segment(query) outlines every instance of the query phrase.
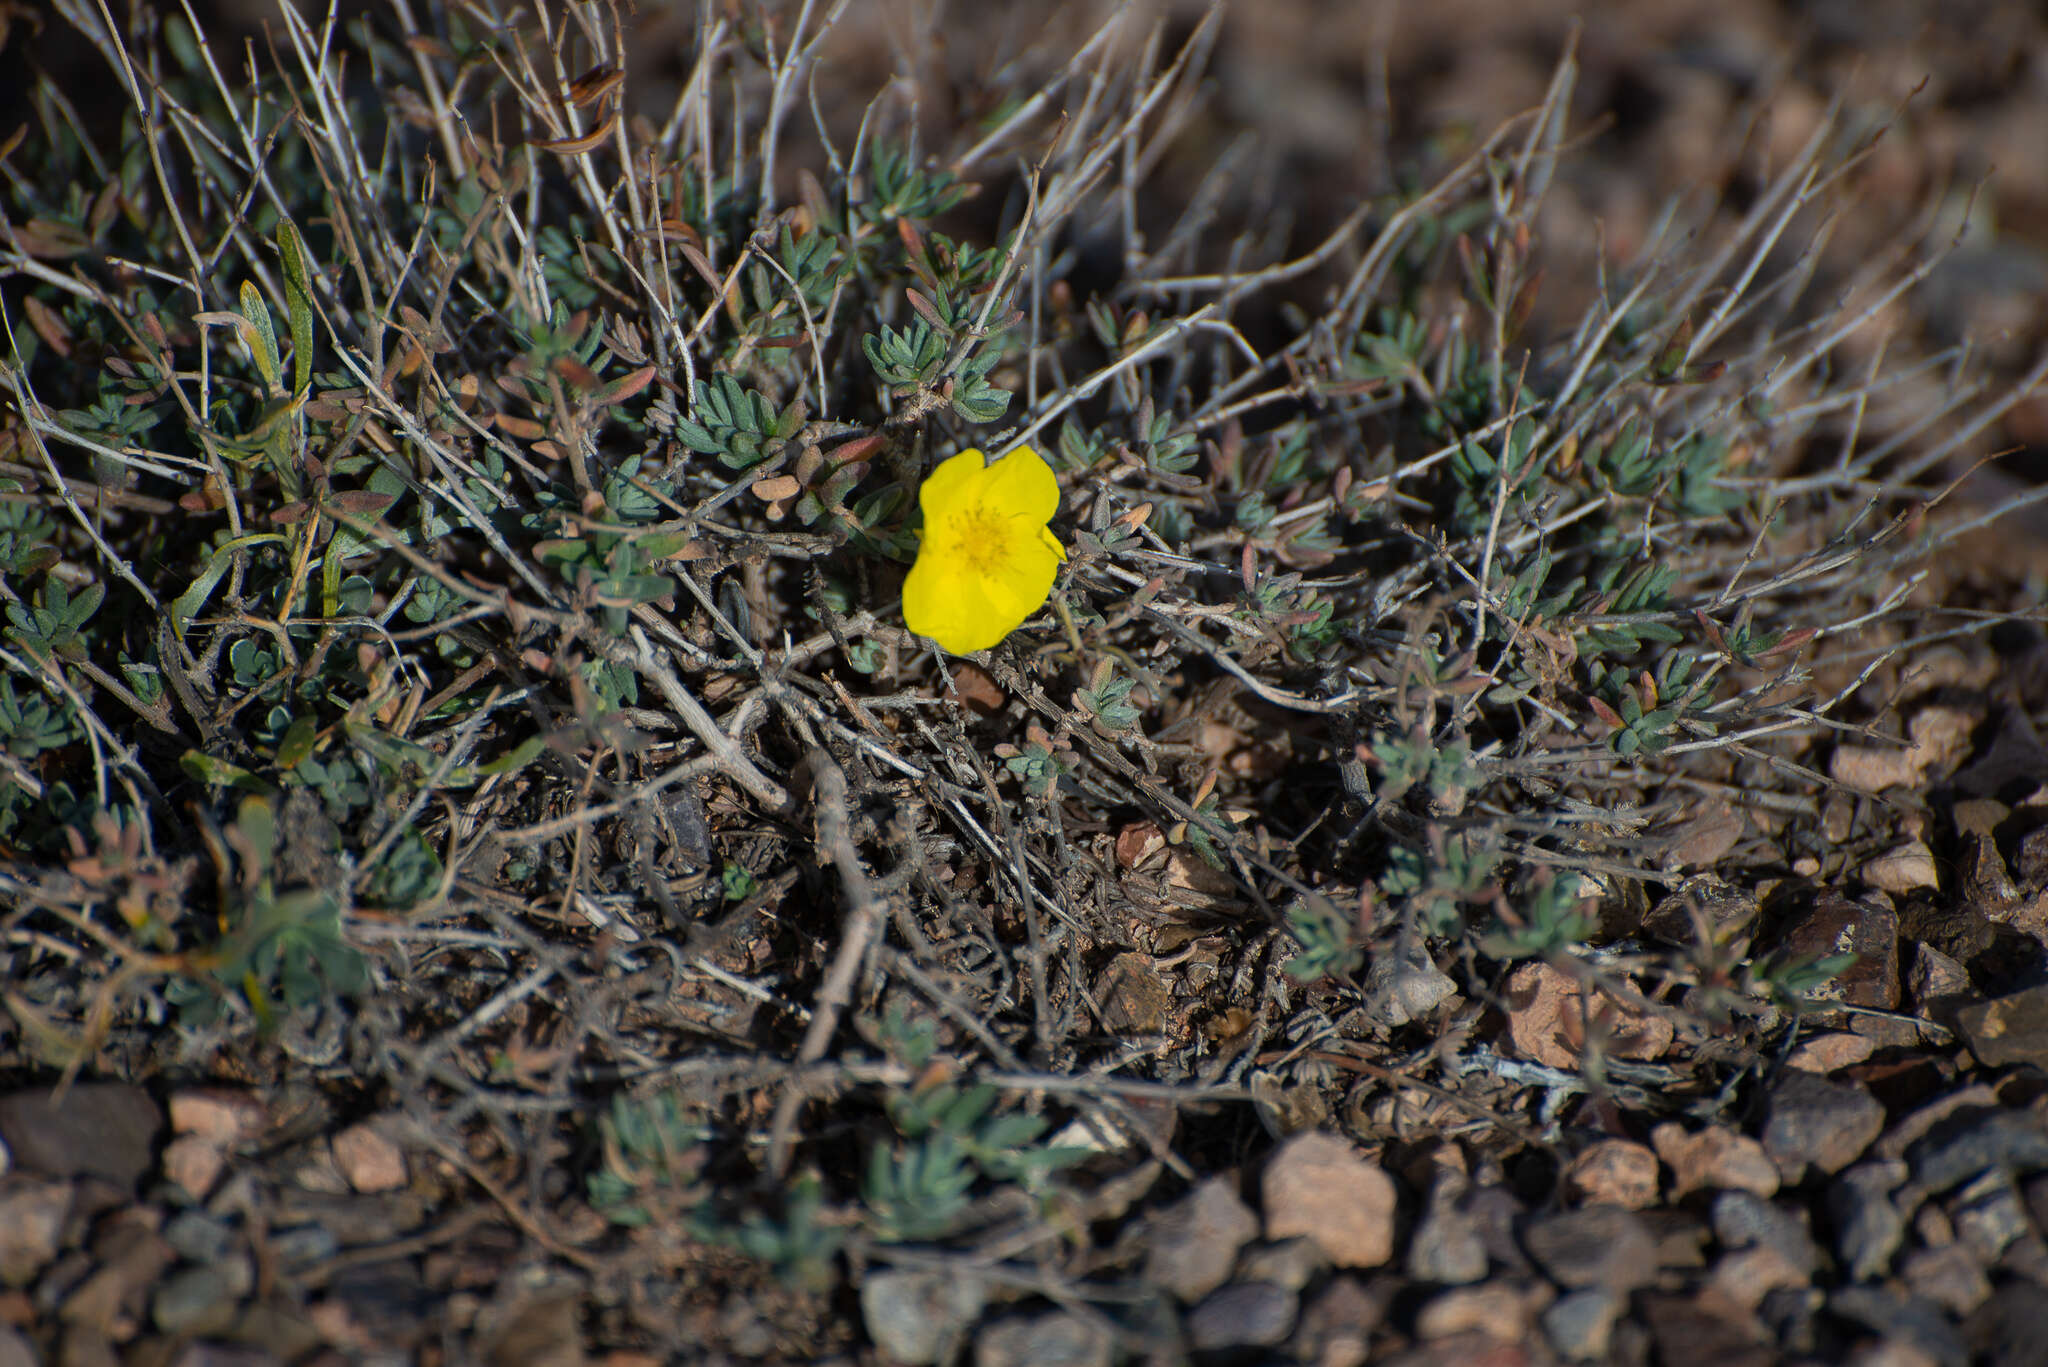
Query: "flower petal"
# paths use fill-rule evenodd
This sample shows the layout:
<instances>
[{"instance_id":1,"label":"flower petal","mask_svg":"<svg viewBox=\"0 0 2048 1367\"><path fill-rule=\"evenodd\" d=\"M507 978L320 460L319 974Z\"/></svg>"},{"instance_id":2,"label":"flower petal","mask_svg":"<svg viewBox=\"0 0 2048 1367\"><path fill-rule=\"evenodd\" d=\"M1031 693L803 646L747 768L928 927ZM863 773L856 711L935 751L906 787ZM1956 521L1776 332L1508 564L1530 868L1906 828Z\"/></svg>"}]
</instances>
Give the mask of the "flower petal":
<instances>
[{"instance_id":1,"label":"flower petal","mask_svg":"<svg viewBox=\"0 0 2048 1367\"><path fill-rule=\"evenodd\" d=\"M904 621L911 631L931 639L953 654L964 654L996 645L1022 622L1023 616L1008 617L991 602L979 577L948 558L921 553L905 581L903 601ZM1039 604L1034 602L1025 615Z\"/></svg>"},{"instance_id":2,"label":"flower petal","mask_svg":"<svg viewBox=\"0 0 2048 1367\"><path fill-rule=\"evenodd\" d=\"M1057 479L1052 469L1036 451L1028 447L1016 447L988 468L981 492L986 506L1006 514L1022 517L1041 524L1049 521L1058 510L1060 495Z\"/></svg>"},{"instance_id":3,"label":"flower petal","mask_svg":"<svg viewBox=\"0 0 2048 1367\"><path fill-rule=\"evenodd\" d=\"M919 502L928 526L935 521L949 518L980 499L985 467L983 452L970 447L943 462L924 480L919 493Z\"/></svg>"},{"instance_id":4,"label":"flower petal","mask_svg":"<svg viewBox=\"0 0 2048 1367\"><path fill-rule=\"evenodd\" d=\"M1024 536L1016 538L1002 562L972 577L978 580L980 595L989 605L989 612L1005 623L1004 634L1014 629L1044 605L1057 575L1061 557L1047 546L1042 527L1039 536Z\"/></svg>"}]
</instances>

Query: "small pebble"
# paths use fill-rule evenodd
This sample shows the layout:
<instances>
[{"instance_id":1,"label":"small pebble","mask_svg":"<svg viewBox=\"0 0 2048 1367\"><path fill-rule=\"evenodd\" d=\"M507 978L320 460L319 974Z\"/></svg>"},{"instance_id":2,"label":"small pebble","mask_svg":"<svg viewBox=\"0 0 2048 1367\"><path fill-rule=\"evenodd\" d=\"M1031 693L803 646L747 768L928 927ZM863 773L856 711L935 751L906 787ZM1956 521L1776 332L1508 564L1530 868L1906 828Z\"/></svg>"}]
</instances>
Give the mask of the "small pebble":
<instances>
[{"instance_id":1,"label":"small pebble","mask_svg":"<svg viewBox=\"0 0 2048 1367\"><path fill-rule=\"evenodd\" d=\"M373 1123L366 1122L349 1127L333 1136L332 1147L335 1162L350 1187L358 1193L371 1194L397 1190L405 1186L408 1179L407 1166L402 1150Z\"/></svg>"},{"instance_id":2,"label":"small pebble","mask_svg":"<svg viewBox=\"0 0 2048 1367\"><path fill-rule=\"evenodd\" d=\"M1311 1131L1285 1141L1268 1161L1261 1183L1266 1238L1275 1241L1304 1236L1313 1240L1331 1262L1341 1267L1373 1267L1387 1262L1393 1252L1396 1193L1391 1179L1346 1141L1328 1133Z\"/></svg>"},{"instance_id":3,"label":"small pebble","mask_svg":"<svg viewBox=\"0 0 2048 1367\"><path fill-rule=\"evenodd\" d=\"M1549 1279L1570 1290L1597 1285L1623 1292L1652 1283L1657 1273L1655 1242L1641 1217L1615 1206L1591 1206L1579 1210L1537 1217L1529 1221L1522 1233L1522 1245Z\"/></svg>"},{"instance_id":4,"label":"small pebble","mask_svg":"<svg viewBox=\"0 0 2048 1367\"><path fill-rule=\"evenodd\" d=\"M1190 1346L1199 1351L1274 1347L1284 1342L1293 1330L1299 1310L1296 1294L1272 1283L1247 1281L1226 1286L1208 1296L1186 1316L1185 1327Z\"/></svg>"},{"instance_id":5,"label":"small pebble","mask_svg":"<svg viewBox=\"0 0 2048 1367\"><path fill-rule=\"evenodd\" d=\"M1608 1204L1631 1210L1642 1210L1657 1201L1660 1169L1657 1154L1643 1144L1621 1138L1607 1138L1595 1142L1575 1156L1563 1174L1568 1193L1581 1204Z\"/></svg>"}]
</instances>

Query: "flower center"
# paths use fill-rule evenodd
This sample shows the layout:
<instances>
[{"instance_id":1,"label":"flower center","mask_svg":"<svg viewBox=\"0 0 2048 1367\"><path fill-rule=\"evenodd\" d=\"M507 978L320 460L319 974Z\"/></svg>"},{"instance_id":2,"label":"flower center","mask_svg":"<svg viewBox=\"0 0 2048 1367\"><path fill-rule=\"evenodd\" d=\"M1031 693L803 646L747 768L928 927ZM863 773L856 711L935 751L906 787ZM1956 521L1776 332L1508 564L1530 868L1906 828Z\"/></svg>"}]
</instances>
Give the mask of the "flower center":
<instances>
[{"instance_id":1,"label":"flower center","mask_svg":"<svg viewBox=\"0 0 2048 1367\"><path fill-rule=\"evenodd\" d=\"M988 577L1010 559L1010 518L992 511L982 504L976 504L959 511L949 528L953 554L966 563L977 574Z\"/></svg>"}]
</instances>

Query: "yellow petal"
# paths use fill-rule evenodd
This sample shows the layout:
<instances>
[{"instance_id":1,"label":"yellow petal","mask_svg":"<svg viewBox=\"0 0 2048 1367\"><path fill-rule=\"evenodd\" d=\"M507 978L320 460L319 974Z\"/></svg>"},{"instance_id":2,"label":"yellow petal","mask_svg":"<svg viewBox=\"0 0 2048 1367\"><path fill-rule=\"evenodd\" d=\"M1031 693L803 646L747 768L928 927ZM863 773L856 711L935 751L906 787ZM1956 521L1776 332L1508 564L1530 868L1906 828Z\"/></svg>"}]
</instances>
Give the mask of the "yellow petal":
<instances>
[{"instance_id":1,"label":"yellow petal","mask_svg":"<svg viewBox=\"0 0 2048 1367\"><path fill-rule=\"evenodd\" d=\"M962 572L959 566L945 563L938 557L921 554L905 581L903 604L905 622L909 629L933 640L951 653L962 654L995 646L1024 619L1020 616L1008 618L989 601L978 576Z\"/></svg>"},{"instance_id":2,"label":"yellow petal","mask_svg":"<svg viewBox=\"0 0 2048 1367\"><path fill-rule=\"evenodd\" d=\"M925 480L920 488L919 501L928 525L936 520L946 518L979 498L985 465L983 454L977 449L969 448L941 463Z\"/></svg>"},{"instance_id":3,"label":"yellow petal","mask_svg":"<svg viewBox=\"0 0 2048 1367\"><path fill-rule=\"evenodd\" d=\"M1028 447L1017 447L987 468L980 492L985 504L1004 513L1024 517L1041 524L1047 522L1058 510L1060 494L1056 476L1050 467L1036 451Z\"/></svg>"},{"instance_id":4,"label":"yellow petal","mask_svg":"<svg viewBox=\"0 0 2048 1367\"><path fill-rule=\"evenodd\" d=\"M1019 537L1003 562L972 577L977 580L978 596L988 603L991 613L1004 624L1002 635L1006 635L1043 606L1057 575L1059 559L1041 539Z\"/></svg>"}]
</instances>

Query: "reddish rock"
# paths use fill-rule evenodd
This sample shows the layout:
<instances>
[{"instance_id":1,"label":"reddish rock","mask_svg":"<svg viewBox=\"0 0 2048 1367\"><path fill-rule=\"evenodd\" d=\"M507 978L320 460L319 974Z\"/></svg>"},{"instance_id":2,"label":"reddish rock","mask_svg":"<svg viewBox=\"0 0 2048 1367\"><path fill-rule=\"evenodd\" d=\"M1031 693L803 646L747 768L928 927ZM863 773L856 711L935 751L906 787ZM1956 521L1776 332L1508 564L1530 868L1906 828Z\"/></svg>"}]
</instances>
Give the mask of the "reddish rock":
<instances>
[{"instance_id":1,"label":"reddish rock","mask_svg":"<svg viewBox=\"0 0 2048 1367\"><path fill-rule=\"evenodd\" d=\"M171 1128L175 1134L198 1136L226 1149L256 1139L269 1125L268 1111L262 1101L249 1093L232 1089L207 1087L183 1090L170 1096L168 1106Z\"/></svg>"},{"instance_id":2,"label":"reddish rock","mask_svg":"<svg viewBox=\"0 0 2048 1367\"><path fill-rule=\"evenodd\" d=\"M1844 1030L1815 1034L1801 1041L1786 1057L1785 1062L1788 1067L1819 1074L1830 1074L1870 1059L1876 1051L1876 1043L1867 1037Z\"/></svg>"},{"instance_id":3,"label":"reddish rock","mask_svg":"<svg viewBox=\"0 0 2048 1367\"><path fill-rule=\"evenodd\" d=\"M1657 1155L1648 1147L1630 1140L1610 1138L1595 1142L1573 1159L1563 1175L1567 1192L1581 1204L1606 1204L1639 1211L1655 1203L1658 1193L1660 1169Z\"/></svg>"},{"instance_id":4,"label":"reddish rock","mask_svg":"<svg viewBox=\"0 0 2048 1367\"><path fill-rule=\"evenodd\" d=\"M1626 1059L1645 1060L1661 1057L1673 1044L1676 1029L1665 1015L1636 1009L1606 992L1596 991L1590 1004L1577 978L1545 962L1533 961L1518 966L1505 983L1509 1035L1518 1055L1557 1069L1576 1069L1587 1046L1588 1023L1601 1036L1606 1054Z\"/></svg>"},{"instance_id":5,"label":"reddish rock","mask_svg":"<svg viewBox=\"0 0 2048 1367\"><path fill-rule=\"evenodd\" d=\"M9 1178L0 1186L0 1285L9 1288L28 1286L56 1255L64 1225L72 1210L74 1195L71 1183L23 1175Z\"/></svg>"},{"instance_id":6,"label":"reddish rock","mask_svg":"<svg viewBox=\"0 0 2048 1367\"><path fill-rule=\"evenodd\" d=\"M1674 1200L1701 1189L1743 1190L1768 1199L1779 1190L1779 1173L1770 1156L1757 1141L1717 1125L1689 1135L1677 1121L1657 1125L1651 1137L1658 1155L1672 1169Z\"/></svg>"},{"instance_id":7,"label":"reddish rock","mask_svg":"<svg viewBox=\"0 0 2048 1367\"><path fill-rule=\"evenodd\" d=\"M1939 886L1939 870L1931 851L1923 841L1911 841L1896 847L1867 862L1860 871L1864 883L1885 892L1903 896L1922 889L1933 889Z\"/></svg>"},{"instance_id":8,"label":"reddish rock","mask_svg":"<svg viewBox=\"0 0 2048 1367\"><path fill-rule=\"evenodd\" d=\"M220 1146L211 1140L196 1134L184 1134L173 1140L163 1151L161 1164L164 1176L196 1200L204 1200L213 1190L225 1168L226 1154Z\"/></svg>"},{"instance_id":9,"label":"reddish rock","mask_svg":"<svg viewBox=\"0 0 2048 1367\"><path fill-rule=\"evenodd\" d=\"M1776 1249L1767 1245L1758 1245L1725 1254L1716 1262L1709 1284L1715 1292L1744 1309L1752 1311L1773 1291L1800 1287L1807 1284L1807 1274Z\"/></svg>"},{"instance_id":10,"label":"reddish rock","mask_svg":"<svg viewBox=\"0 0 2048 1367\"><path fill-rule=\"evenodd\" d=\"M1518 1285L1504 1278L1482 1285L1456 1287L1441 1293L1424 1305L1416 1319L1416 1336L1426 1340L1437 1340L1475 1333L1500 1342L1520 1342L1530 1335L1536 1314L1554 1298L1547 1285Z\"/></svg>"},{"instance_id":11,"label":"reddish rock","mask_svg":"<svg viewBox=\"0 0 2048 1367\"><path fill-rule=\"evenodd\" d=\"M1278 1149L1268 1163L1261 1183L1267 1239L1278 1240L1306 1236L1335 1264L1342 1267L1371 1267L1385 1263L1393 1253L1396 1194L1392 1180L1344 1140L1324 1132L1306 1132L1293 1137Z\"/></svg>"},{"instance_id":12,"label":"reddish rock","mask_svg":"<svg viewBox=\"0 0 2048 1367\"><path fill-rule=\"evenodd\" d=\"M1812 991L1814 998L1888 1010L1899 1004L1898 915L1890 909L1851 900L1837 892L1824 889L1780 937L1778 954L1792 960L1820 960L1847 953L1855 960Z\"/></svg>"},{"instance_id":13,"label":"reddish rock","mask_svg":"<svg viewBox=\"0 0 2048 1367\"><path fill-rule=\"evenodd\" d=\"M370 1194L398 1190L406 1185L408 1178L406 1162L402 1150L373 1123L366 1122L348 1128L333 1136L332 1147L335 1163L352 1189L360 1193Z\"/></svg>"}]
</instances>

